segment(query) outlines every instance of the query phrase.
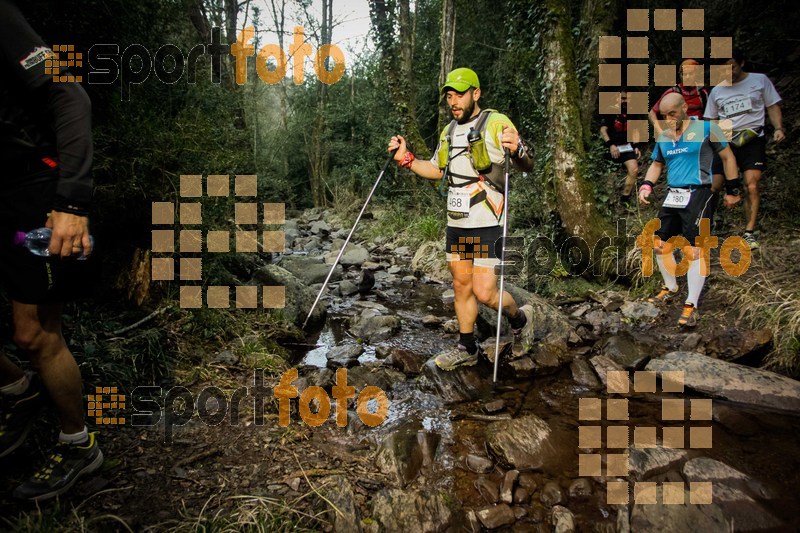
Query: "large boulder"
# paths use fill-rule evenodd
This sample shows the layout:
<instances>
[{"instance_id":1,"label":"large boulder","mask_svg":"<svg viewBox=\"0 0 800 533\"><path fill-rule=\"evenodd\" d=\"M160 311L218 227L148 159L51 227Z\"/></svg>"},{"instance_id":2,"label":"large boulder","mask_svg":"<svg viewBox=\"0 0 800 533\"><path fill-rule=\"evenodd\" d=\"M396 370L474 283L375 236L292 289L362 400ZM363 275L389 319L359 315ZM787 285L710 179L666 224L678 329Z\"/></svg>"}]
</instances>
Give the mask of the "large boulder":
<instances>
[{"instance_id":1,"label":"large boulder","mask_svg":"<svg viewBox=\"0 0 800 533\"><path fill-rule=\"evenodd\" d=\"M360 266L371 258L367 249L359 245L348 243L338 263L344 267L353 266ZM341 248L341 244L337 248L335 245L327 255L326 253L325 260L326 264L333 264Z\"/></svg>"},{"instance_id":2,"label":"large boulder","mask_svg":"<svg viewBox=\"0 0 800 533\"><path fill-rule=\"evenodd\" d=\"M625 333L611 336L598 343L596 347L600 354L605 356L628 370L641 369L646 363L650 356L644 351L639 343L631 336Z\"/></svg>"},{"instance_id":3,"label":"large boulder","mask_svg":"<svg viewBox=\"0 0 800 533\"><path fill-rule=\"evenodd\" d=\"M331 269L331 266L323 263L320 258L314 258L303 256L292 255L283 257L279 265L290 272L296 277L300 279L307 285L312 285L318 283L323 283ZM338 264L332 273L329 282L336 282L342 278L342 268Z\"/></svg>"},{"instance_id":4,"label":"large boulder","mask_svg":"<svg viewBox=\"0 0 800 533\"><path fill-rule=\"evenodd\" d=\"M260 285L271 286L283 286L285 290L285 304L281 311L285 320L300 326L304 321L316 298L317 293L306 286L304 282L282 267L270 264L263 267L254 273L252 281ZM309 320L309 324L318 325L322 323L326 314L326 306L324 302L319 302Z\"/></svg>"},{"instance_id":5,"label":"large boulder","mask_svg":"<svg viewBox=\"0 0 800 533\"><path fill-rule=\"evenodd\" d=\"M693 352L683 352L677 351L666 354L663 358L651 360L645 370L656 371L660 377L664 371L684 371L684 385L693 390L732 401L796 415L800 413L800 382L772 372L748 367L715 359Z\"/></svg>"},{"instance_id":6,"label":"large boulder","mask_svg":"<svg viewBox=\"0 0 800 533\"><path fill-rule=\"evenodd\" d=\"M417 249L411 262L411 269L414 271L420 271L426 274L432 280L444 283L448 283L453 280L448 268L444 253L445 247L444 239L437 241L429 241L424 243Z\"/></svg>"},{"instance_id":7,"label":"large boulder","mask_svg":"<svg viewBox=\"0 0 800 533\"><path fill-rule=\"evenodd\" d=\"M371 343L389 339L399 331L401 326L401 321L397 316L387 315L376 315L371 310L367 309L358 317L353 321L350 327L351 333L357 337Z\"/></svg>"},{"instance_id":8,"label":"large boulder","mask_svg":"<svg viewBox=\"0 0 800 533\"><path fill-rule=\"evenodd\" d=\"M551 428L545 421L534 415L529 415L516 419L497 421L488 425L486 429L487 442L492 451L504 462L518 470L542 470L555 458L557 454Z\"/></svg>"},{"instance_id":9,"label":"large boulder","mask_svg":"<svg viewBox=\"0 0 800 533\"><path fill-rule=\"evenodd\" d=\"M690 504L690 496L688 491L684 491L684 504L664 503L662 495L662 485L657 485L654 497L656 504L634 504L630 520L630 529L634 532L657 531L661 533L683 533L689 531L694 531L708 533L728 533L730 528L721 509L716 504L706 504L702 505Z\"/></svg>"},{"instance_id":10,"label":"large boulder","mask_svg":"<svg viewBox=\"0 0 800 533\"><path fill-rule=\"evenodd\" d=\"M486 374L482 374L476 367L461 367L451 371L444 371L438 368L432 358L424 364L422 369L421 384L430 390L436 390L444 402L449 403L474 400L486 394L491 388L491 379L488 369Z\"/></svg>"}]
</instances>

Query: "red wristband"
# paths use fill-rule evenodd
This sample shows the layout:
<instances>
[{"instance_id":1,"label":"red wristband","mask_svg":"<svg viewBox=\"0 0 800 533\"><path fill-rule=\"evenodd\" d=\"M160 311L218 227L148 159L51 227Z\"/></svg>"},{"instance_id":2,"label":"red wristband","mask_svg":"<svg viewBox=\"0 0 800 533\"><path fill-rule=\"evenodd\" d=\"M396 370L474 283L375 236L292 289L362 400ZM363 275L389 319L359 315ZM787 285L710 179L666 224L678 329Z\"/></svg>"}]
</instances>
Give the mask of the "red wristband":
<instances>
[{"instance_id":1,"label":"red wristband","mask_svg":"<svg viewBox=\"0 0 800 533\"><path fill-rule=\"evenodd\" d=\"M648 187L652 192L653 188L653 184L652 183L648 181L644 181L640 187L640 192L644 187Z\"/></svg>"},{"instance_id":2,"label":"red wristband","mask_svg":"<svg viewBox=\"0 0 800 533\"><path fill-rule=\"evenodd\" d=\"M407 151L403 158L398 161L398 166L409 169L411 169L412 163L416 159L414 155L409 151Z\"/></svg>"}]
</instances>

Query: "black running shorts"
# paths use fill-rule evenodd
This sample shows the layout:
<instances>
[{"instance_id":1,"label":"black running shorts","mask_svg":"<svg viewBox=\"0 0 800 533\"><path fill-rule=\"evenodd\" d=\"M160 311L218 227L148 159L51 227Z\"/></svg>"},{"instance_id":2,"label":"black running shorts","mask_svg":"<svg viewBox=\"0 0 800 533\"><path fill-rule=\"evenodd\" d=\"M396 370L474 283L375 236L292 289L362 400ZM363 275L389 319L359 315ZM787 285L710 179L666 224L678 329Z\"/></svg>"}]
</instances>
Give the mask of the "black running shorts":
<instances>
[{"instance_id":1,"label":"black running shorts","mask_svg":"<svg viewBox=\"0 0 800 533\"><path fill-rule=\"evenodd\" d=\"M686 207L682 208L661 207L658 217L661 223L661 228L655 233L663 241L667 241L670 237L681 235L687 239L691 245L695 246L695 238L699 235L700 221L703 217L709 219L710 224L713 218L717 196L711 192L710 186L705 186L693 190L689 203Z\"/></svg>"},{"instance_id":2,"label":"black running shorts","mask_svg":"<svg viewBox=\"0 0 800 533\"><path fill-rule=\"evenodd\" d=\"M473 229L452 227L447 226L446 235L446 249L448 261L469 260L473 261L476 266L492 267L499 264L502 251L502 226L493 226Z\"/></svg>"},{"instance_id":3,"label":"black running shorts","mask_svg":"<svg viewBox=\"0 0 800 533\"><path fill-rule=\"evenodd\" d=\"M730 143L728 144L731 148L736 159L737 165L740 170L760 170L762 171L766 169L766 136L760 136L752 140L743 146L738 148ZM721 159L715 158L712 170L713 174L724 174L723 165Z\"/></svg>"},{"instance_id":4,"label":"black running shorts","mask_svg":"<svg viewBox=\"0 0 800 533\"><path fill-rule=\"evenodd\" d=\"M31 304L42 304L64 302L86 293L91 274L93 260L79 261L75 259L47 258L35 256L23 246L14 245L15 232L26 232L36 228L45 226L55 193L58 176L56 170L48 170L21 178L9 179L5 176L0 177L0 283L9 297L16 302Z\"/></svg>"}]
</instances>

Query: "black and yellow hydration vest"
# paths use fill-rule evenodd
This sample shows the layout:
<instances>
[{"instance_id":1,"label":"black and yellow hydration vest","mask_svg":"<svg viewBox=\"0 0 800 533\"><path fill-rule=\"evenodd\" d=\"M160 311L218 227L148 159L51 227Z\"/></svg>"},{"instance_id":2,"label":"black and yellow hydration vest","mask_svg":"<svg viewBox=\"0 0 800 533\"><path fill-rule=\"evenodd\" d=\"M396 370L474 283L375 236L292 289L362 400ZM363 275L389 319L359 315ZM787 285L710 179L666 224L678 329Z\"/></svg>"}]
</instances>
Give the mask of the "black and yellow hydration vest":
<instances>
[{"instance_id":1,"label":"black and yellow hydration vest","mask_svg":"<svg viewBox=\"0 0 800 533\"><path fill-rule=\"evenodd\" d=\"M469 143L467 147L452 155L452 136L458 123L456 120L452 120L448 127L437 154L439 168L445 172L440 187L440 193L446 197L445 182L448 187L459 188L465 187L478 182L486 182L492 189L504 195L505 173L502 165L491 161L486 146L486 132L488 119L495 110L491 109L485 109L480 112L478 120L473 130L480 134L480 141L475 143ZM478 176L466 176L450 172L450 163L452 159L464 153L467 152L467 156ZM454 184L453 177L465 180L459 184Z\"/></svg>"}]
</instances>

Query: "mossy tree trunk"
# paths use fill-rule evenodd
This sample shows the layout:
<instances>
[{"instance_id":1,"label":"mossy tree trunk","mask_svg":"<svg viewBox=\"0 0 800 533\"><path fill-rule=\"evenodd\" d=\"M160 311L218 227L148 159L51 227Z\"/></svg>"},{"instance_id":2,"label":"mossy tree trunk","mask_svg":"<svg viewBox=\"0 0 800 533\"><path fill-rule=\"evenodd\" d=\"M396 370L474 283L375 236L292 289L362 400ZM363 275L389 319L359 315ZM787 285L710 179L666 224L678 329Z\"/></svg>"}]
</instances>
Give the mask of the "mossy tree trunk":
<instances>
[{"instance_id":1,"label":"mossy tree trunk","mask_svg":"<svg viewBox=\"0 0 800 533\"><path fill-rule=\"evenodd\" d=\"M574 66L574 46L569 15L563 2L559 0L548 0L546 4L551 16L551 23L543 40L543 72L547 113L550 118L550 133L548 140L551 149L553 178L559 215L567 232L582 239L592 248L601 237L612 234L610 225L601 215L596 207L592 187L584 174L580 163L584 159L583 126L581 115L581 96Z\"/></svg>"}]
</instances>

